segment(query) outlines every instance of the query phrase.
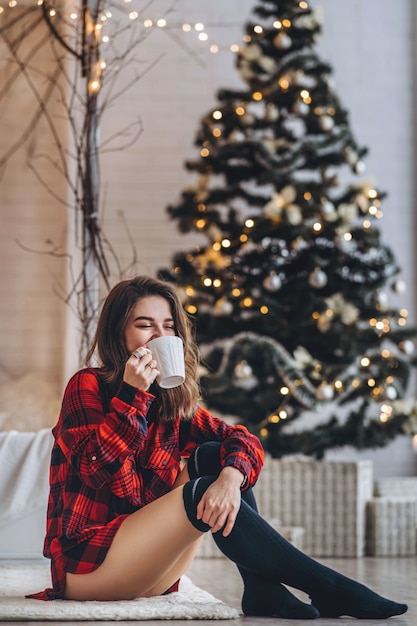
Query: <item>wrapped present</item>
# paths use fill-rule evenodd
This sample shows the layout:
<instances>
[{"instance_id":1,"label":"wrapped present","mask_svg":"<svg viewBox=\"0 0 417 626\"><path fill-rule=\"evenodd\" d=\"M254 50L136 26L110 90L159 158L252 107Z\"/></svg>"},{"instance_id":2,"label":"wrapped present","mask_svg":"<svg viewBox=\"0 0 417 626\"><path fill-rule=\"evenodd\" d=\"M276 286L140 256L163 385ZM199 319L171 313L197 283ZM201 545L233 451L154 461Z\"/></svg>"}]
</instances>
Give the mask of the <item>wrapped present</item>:
<instances>
[{"instance_id":1,"label":"wrapped present","mask_svg":"<svg viewBox=\"0 0 417 626\"><path fill-rule=\"evenodd\" d=\"M283 534L294 545L313 556L334 557L357 557L365 555L366 503L372 498L373 488L373 469L371 461L342 462L332 461L317 461L309 459L272 459L268 457L254 490L260 514ZM204 538L197 554L204 557L222 556L210 535Z\"/></svg>"},{"instance_id":2,"label":"wrapped present","mask_svg":"<svg viewBox=\"0 0 417 626\"><path fill-rule=\"evenodd\" d=\"M279 519L282 527L301 527L305 529L303 541L305 551L314 556L343 557L357 557L365 555L366 503L372 498L373 486L373 467L371 461L340 462L336 461L319 461L308 459L275 459L267 458L259 479L254 489L260 512L266 519Z\"/></svg>"},{"instance_id":3,"label":"wrapped present","mask_svg":"<svg viewBox=\"0 0 417 626\"><path fill-rule=\"evenodd\" d=\"M397 496L399 497L379 497L371 499L367 506L367 554L374 556L400 556L417 554L417 529L416 525L417 513L417 498Z\"/></svg>"}]
</instances>

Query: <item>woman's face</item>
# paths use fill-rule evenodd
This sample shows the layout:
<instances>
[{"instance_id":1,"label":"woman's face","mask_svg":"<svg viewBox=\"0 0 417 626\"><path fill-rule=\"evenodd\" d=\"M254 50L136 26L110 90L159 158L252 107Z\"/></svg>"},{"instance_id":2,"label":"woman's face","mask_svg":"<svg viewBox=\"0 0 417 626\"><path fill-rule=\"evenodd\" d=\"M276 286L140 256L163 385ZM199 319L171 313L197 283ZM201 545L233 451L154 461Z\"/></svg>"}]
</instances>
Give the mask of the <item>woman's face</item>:
<instances>
[{"instance_id":1,"label":"woman's face","mask_svg":"<svg viewBox=\"0 0 417 626\"><path fill-rule=\"evenodd\" d=\"M165 335L176 335L175 328L169 303L166 299L160 296L147 296L138 300L132 310L125 328L125 343L128 351L132 352L140 347L146 346L149 341L155 338Z\"/></svg>"}]
</instances>

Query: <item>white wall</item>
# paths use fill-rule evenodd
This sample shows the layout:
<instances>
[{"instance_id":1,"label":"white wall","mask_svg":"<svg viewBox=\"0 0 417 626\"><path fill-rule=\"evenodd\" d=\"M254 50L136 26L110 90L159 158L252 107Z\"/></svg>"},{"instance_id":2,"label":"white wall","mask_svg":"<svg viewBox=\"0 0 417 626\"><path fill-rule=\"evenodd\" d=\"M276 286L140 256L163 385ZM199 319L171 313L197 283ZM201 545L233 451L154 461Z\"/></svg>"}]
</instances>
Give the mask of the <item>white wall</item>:
<instances>
[{"instance_id":1,"label":"white wall","mask_svg":"<svg viewBox=\"0 0 417 626\"><path fill-rule=\"evenodd\" d=\"M214 103L217 88L240 85L232 54L225 50L216 55L209 54L208 45L198 41L195 33L185 34L178 29L169 32L155 31L137 48L138 66L142 68L163 53L161 60L104 114L101 127L102 142L140 117L143 124L143 133L135 144L127 149L104 153L102 160L102 211L104 228L124 267L132 261L131 236L138 259L128 271L154 274L159 267L169 265L172 252L193 246L195 238L178 234L175 225L166 215L167 204L176 202L183 187L194 181L183 165L184 160L197 155L193 140L202 116ZM381 224L385 240L394 250L409 288L397 301L409 309L411 321L416 319L414 261L415 226L414 221L414 83L414 4L412 0L397 0L394 8L392 0L316 0L323 15L323 36L320 42L320 54L333 65L338 92L350 115L351 123L358 142L368 146L367 172L389 195L383 206L385 216ZM12 363L12 374L19 375L29 367L45 369L58 384L62 367L62 315L54 312L59 305L53 293L48 259L32 256L22 264L29 257L13 244L24 223L40 220L38 205L22 210L27 193L18 196L16 189L28 191L29 174L21 167L21 183L10 178L5 192L5 177L0 182L0 204L2 255L0 282L5 297L1 306L0 370ZM243 32L242 25L248 17L255 0L176 0L167 16L170 23L204 21L211 40L222 43L240 42ZM385 472L385 458L390 455L389 473L408 473L416 468L408 441L399 441L376 455L377 471ZM34 289L33 300L48 302L48 309L39 310L34 321L30 314L33 305L25 302L22 309L21 295L26 273L42 265L42 275L32 274L30 282ZM34 323L42 328L35 331L46 347L42 354L30 352L29 362L21 360ZM58 218L52 202L43 230L36 235L36 242L42 242L52 228L55 234L62 226L50 220ZM162 0L149 5L149 17L158 17L168 4ZM25 329L24 341L13 325L13 336L7 329L24 312L19 328ZM66 376L75 368L78 359L75 351L66 367ZM0 119L0 145L9 130ZM129 71L119 79L129 81ZM14 250L6 259L5 248ZM8 317L2 312L7 301ZM112 282L119 279L115 270ZM9 202L10 188L14 195Z\"/></svg>"},{"instance_id":2,"label":"white wall","mask_svg":"<svg viewBox=\"0 0 417 626\"><path fill-rule=\"evenodd\" d=\"M373 177L377 185L389 194L383 204L384 217L380 224L386 243L391 246L408 287L406 293L394 297L394 302L409 309L411 324L416 324L415 219L415 115L415 3L411 0L398 0L394 5L386 0L352 0L347 3L337 0L320 1L324 24L324 35L320 43L321 53L333 64L338 93L349 112L352 126L358 141L369 147L366 175ZM328 453L327 458L371 458L374 463L375 473L381 476L417 473L417 456L413 453L409 437L400 437L384 449L360 451L345 449Z\"/></svg>"},{"instance_id":3,"label":"white wall","mask_svg":"<svg viewBox=\"0 0 417 626\"><path fill-rule=\"evenodd\" d=\"M151 62L163 52L164 56L129 92L121 105L105 119L103 137L114 134L128 119L135 120L139 115L143 124L143 133L134 147L121 152L109 153L104 157L102 174L105 191L105 226L125 264L129 263L131 249L126 250L126 235L118 217L118 211L123 211L135 244L138 257L137 272L154 273L159 267L169 265L172 252L192 245L197 239L179 235L173 222L168 221L166 208L169 203L175 203L183 187L192 183L194 179L183 167L184 159L198 155L192 144L202 115L214 105L216 90L221 87L242 85L234 68L234 54L224 49L217 56L209 53L209 45L198 40L195 31L186 35L178 28L172 31L177 42L165 31L156 29L147 40L138 47L138 56L143 64ZM168 16L170 24L204 21L211 41L227 44L242 43L242 22L249 15L253 0L231 0L227 2L198 0L184 0L175 3L173 13ZM150 15L155 16L163 3L151 6Z\"/></svg>"}]
</instances>

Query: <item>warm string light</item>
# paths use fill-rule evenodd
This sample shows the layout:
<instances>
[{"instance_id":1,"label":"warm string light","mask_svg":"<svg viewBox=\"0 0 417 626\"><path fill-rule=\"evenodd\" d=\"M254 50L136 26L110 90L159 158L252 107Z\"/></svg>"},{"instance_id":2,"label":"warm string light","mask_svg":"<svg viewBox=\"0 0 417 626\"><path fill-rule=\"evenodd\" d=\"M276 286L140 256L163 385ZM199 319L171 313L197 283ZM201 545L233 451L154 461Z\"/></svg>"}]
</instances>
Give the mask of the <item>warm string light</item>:
<instances>
[{"instance_id":1,"label":"warm string light","mask_svg":"<svg viewBox=\"0 0 417 626\"><path fill-rule=\"evenodd\" d=\"M175 22L170 22L164 17L154 19L148 18L143 19L142 26L147 29L153 28L160 29L168 28L180 30L187 34L192 33L196 34L198 40L209 45L209 50L212 54L216 54L221 50L226 50L237 54L241 48L239 44L235 43L225 46L215 42L207 31L207 25L200 21L193 23L185 22L181 23ZM281 20L274 20L271 25L273 29L283 32L292 26L291 20L287 19ZM110 20L114 16L109 9L105 9L98 19L104 23ZM132 10L127 13L127 18L132 21L137 21L141 19L141 15L137 10ZM253 28L254 35L258 37L263 35L266 27L256 23ZM298 4L301 10L309 10L309 5L305 0L301 0ZM18 6L18 0L9 0L8 7L12 9ZM74 21L78 19L78 15L72 9L69 15L70 19ZM104 34L101 40L102 43L108 43L111 39L110 35ZM244 35L243 38L244 43L250 43L253 39L248 35ZM45 0L33 0L39 7L43 4ZM124 5L129 5L133 0L124 0ZM4 8L0 6L0 14L4 13ZM211 27L219 27L225 25L220 24L216 24ZM55 9L51 10L56 13Z\"/></svg>"},{"instance_id":2,"label":"warm string light","mask_svg":"<svg viewBox=\"0 0 417 626\"><path fill-rule=\"evenodd\" d=\"M226 46L221 45L213 40L203 22L199 21L193 24L187 23L169 22L164 16L156 19L147 18L143 19L142 24L145 29L163 29L168 28L182 31L184 33L196 33L198 41L209 44L209 51L213 54L217 54L221 49L235 53L239 51L240 47L236 42ZM113 16L112 12L107 8L103 13L99 15L98 20L104 24L110 21ZM136 10L129 10L126 17L131 21L138 21L142 18L140 12ZM74 21L80 18L72 8L69 14L70 20ZM9 0L8 7L12 9L18 6L18 0ZM104 34L101 40L102 43L108 43L111 38L111 34ZM49 11L50 17L55 17L57 10L53 8ZM36 5L42 6L44 2L43 0L36 0ZM129 5L132 0L124 0L124 5ZM4 8L0 6L0 15L4 12ZM212 28L222 26L222 24L215 24Z\"/></svg>"}]
</instances>

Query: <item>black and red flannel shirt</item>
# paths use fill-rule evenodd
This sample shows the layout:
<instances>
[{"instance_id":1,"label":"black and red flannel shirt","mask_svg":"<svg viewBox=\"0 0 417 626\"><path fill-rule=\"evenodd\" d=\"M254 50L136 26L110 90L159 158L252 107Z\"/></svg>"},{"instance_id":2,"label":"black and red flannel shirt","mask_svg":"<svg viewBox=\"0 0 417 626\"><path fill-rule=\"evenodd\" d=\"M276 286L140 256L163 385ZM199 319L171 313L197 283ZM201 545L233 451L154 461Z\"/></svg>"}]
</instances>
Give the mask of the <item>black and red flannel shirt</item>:
<instances>
[{"instance_id":1,"label":"black and red flannel shirt","mask_svg":"<svg viewBox=\"0 0 417 626\"><path fill-rule=\"evenodd\" d=\"M118 395L112 398L107 408L106 387L95 369L87 368L76 373L67 385L58 422L52 431L55 439L51 456L50 487L44 555L51 560L52 588L31 596L46 600L64 597L65 573L88 573L97 568L103 561L114 537L125 517L171 490L179 472L181 458L188 458L195 448L207 441L221 441L221 465L236 467L247 479L245 487L253 486L257 479L263 463L264 453L259 440L240 425L231 426L222 420L214 417L206 409L198 408L191 422L181 422L187 428L182 428L180 419L166 423L147 422L147 415L154 396L123 383Z\"/></svg>"}]
</instances>

